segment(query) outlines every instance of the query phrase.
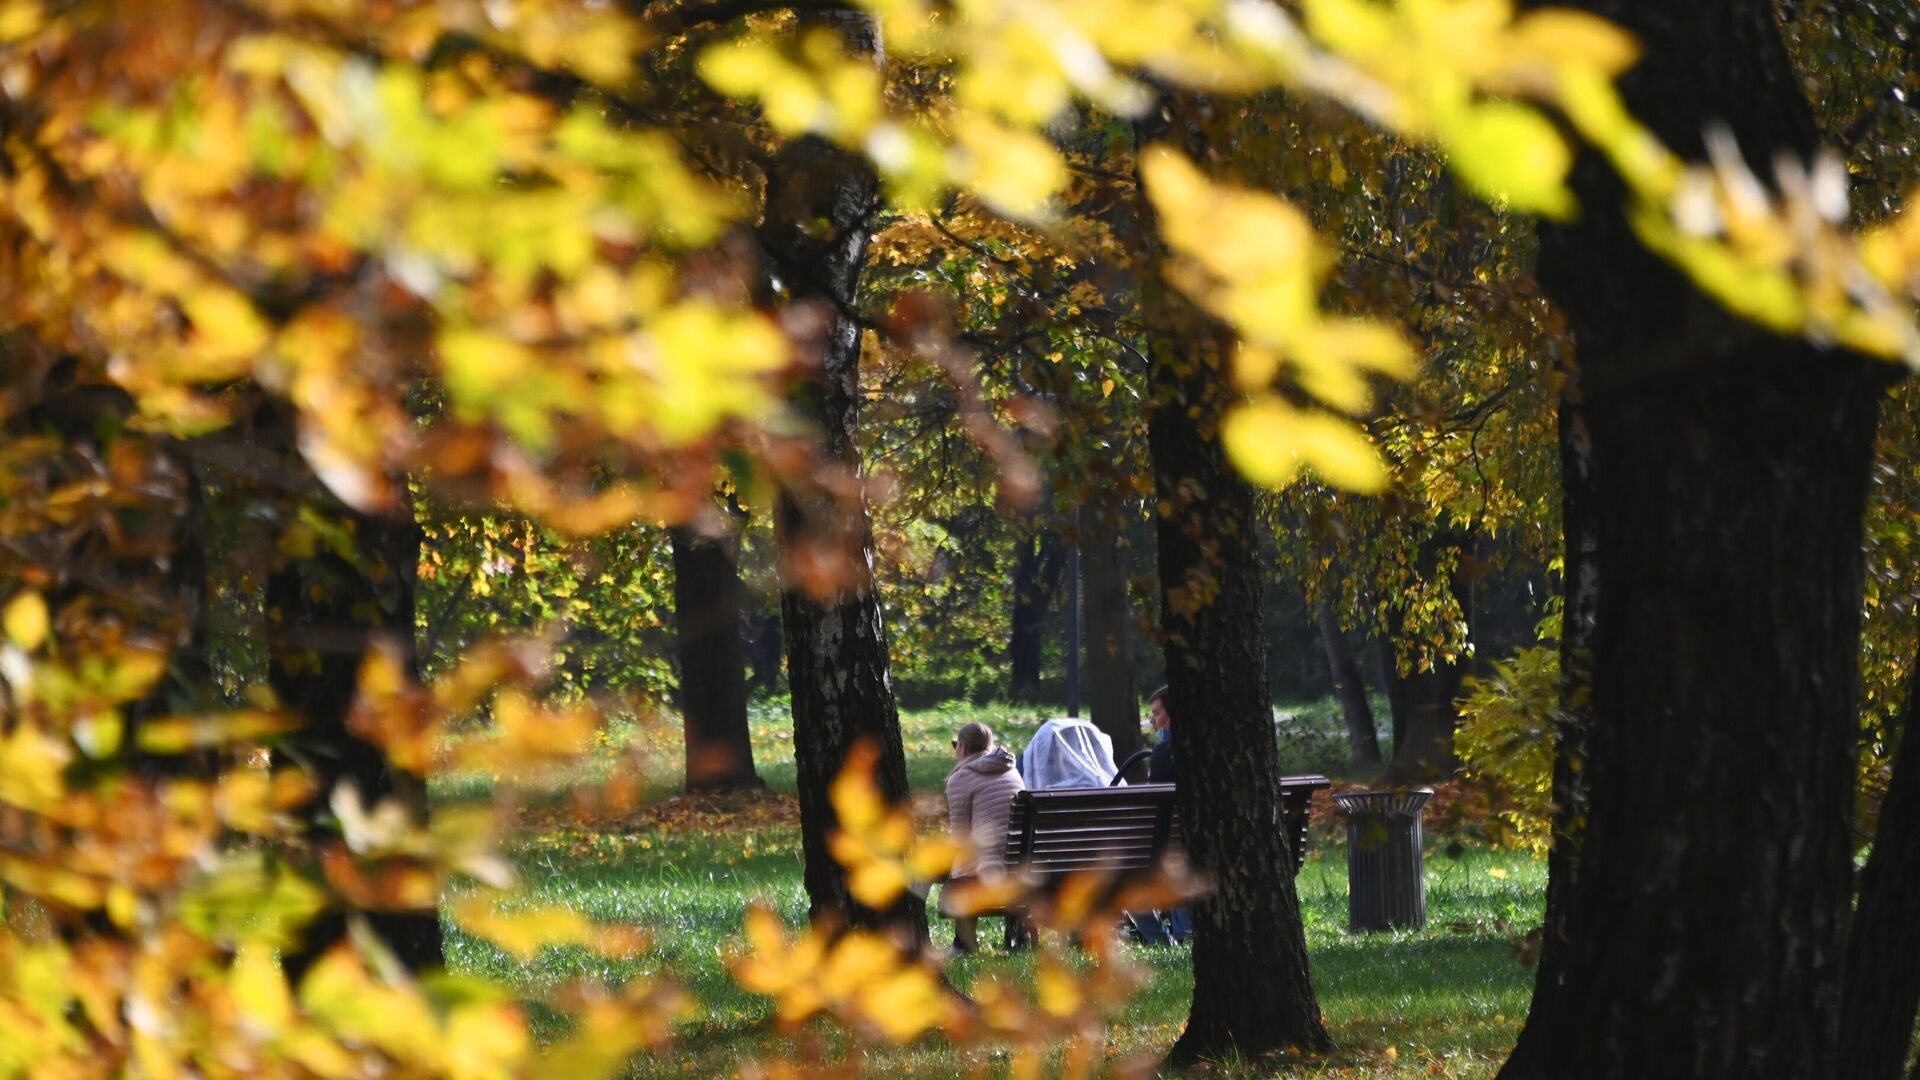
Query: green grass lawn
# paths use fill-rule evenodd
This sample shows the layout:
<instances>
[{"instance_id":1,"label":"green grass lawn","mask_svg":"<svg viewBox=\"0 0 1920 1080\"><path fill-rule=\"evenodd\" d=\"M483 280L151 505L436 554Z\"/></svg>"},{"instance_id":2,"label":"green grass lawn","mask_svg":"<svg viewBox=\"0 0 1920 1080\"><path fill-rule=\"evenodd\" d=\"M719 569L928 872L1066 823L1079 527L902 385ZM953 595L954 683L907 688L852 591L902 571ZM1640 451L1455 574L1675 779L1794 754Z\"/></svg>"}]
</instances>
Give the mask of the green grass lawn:
<instances>
[{"instance_id":1,"label":"green grass lawn","mask_svg":"<svg viewBox=\"0 0 1920 1080\"><path fill-rule=\"evenodd\" d=\"M680 759L676 733L661 723L616 727L603 756L533 792L528 827L510 853L534 896L601 919L650 927L654 949L633 961L612 961L573 949L550 949L524 966L483 942L450 929L447 956L454 970L487 974L532 993L583 975L617 982L639 975L668 975L698 999L701 1016L686 1025L672 1050L634 1063L635 1076L730 1076L742 1061L784 1053L787 1042L769 1029L767 1003L732 986L721 955L739 937L742 912L749 901L768 902L796 926L804 913L788 721L782 708L771 706L754 710L756 759L772 793L728 798L663 798L617 821L582 826L563 811L567 792L623 769L639 769L656 792L671 793ZM1545 865L1529 856L1430 842L1427 863L1429 925L1419 932L1354 936L1346 932L1345 849L1336 830L1322 828L1298 881L1314 978L1324 1016L1338 1047L1329 1057L1276 1072L1229 1067L1219 1076L1328 1075L1375 1077L1490 1077L1517 1036L1533 974L1519 962L1516 942L1541 916ZM1183 1027L1192 980L1185 951L1129 950L1149 973L1144 990L1110 1028L1110 1051L1121 1056L1164 1053ZM982 719L1017 747L1044 717L1030 710L967 707L902 716L911 777L921 810L937 815L952 731L967 719ZM994 1062L942 1045L890 1051L860 1065L866 1075L951 1076ZM985 970L1023 972L1031 958L992 955L959 961L951 974L962 987ZM437 778L433 789L439 802L488 797L493 785L483 776ZM560 1021L535 1011L541 1034L557 1034Z\"/></svg>"}]
</instances>

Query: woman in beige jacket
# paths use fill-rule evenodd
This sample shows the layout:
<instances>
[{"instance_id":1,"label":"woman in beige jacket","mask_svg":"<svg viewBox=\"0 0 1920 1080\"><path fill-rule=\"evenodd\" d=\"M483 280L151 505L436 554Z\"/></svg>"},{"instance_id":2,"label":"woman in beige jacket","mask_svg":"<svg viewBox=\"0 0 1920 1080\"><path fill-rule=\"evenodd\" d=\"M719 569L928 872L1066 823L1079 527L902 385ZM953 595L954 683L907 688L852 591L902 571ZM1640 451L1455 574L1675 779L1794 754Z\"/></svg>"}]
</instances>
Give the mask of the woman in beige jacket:
<instances>
[{"instance_id":1,"label":"woman in beige jacket","mask_svg":"<svg viewBox=\"0 0 1920 1080\"><path fill-rule=\"evenodd\" d=\"M995 745L992 731L983 724L973 722L961 727L953 743L957 764L946 779L946 796L951 833L966 849L953 870L953 882L975 877L992 877L1005 872L1004 851L1013 797L1025 788L1011 752ZM955 949L969 953L977 948L977 918L955 915Z\"/></svg>"}]
</instances>

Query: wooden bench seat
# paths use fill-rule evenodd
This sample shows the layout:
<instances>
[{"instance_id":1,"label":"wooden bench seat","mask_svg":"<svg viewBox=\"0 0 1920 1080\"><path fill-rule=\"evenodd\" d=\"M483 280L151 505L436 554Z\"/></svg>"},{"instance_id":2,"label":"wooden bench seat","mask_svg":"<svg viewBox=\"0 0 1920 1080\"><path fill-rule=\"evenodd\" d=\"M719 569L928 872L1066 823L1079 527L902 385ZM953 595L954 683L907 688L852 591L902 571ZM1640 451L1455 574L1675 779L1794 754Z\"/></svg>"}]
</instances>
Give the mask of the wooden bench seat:
<instances>
[{"instance_id":1,"label":"wooden bench seat","mask_svg":"<svg viewBox=\"0 0 1920 1080\"><path fill-rule=\"evenodd\" d=\"M1121 787L1020 792L1015 798L1004 852L1008 870L1026 875L1042 887L1053 887L1068 875L1083 870L1115 871L1122 876L1154 869L1167 854L1184 850L1172 784L1147 784ZM1330 786L1327 778L1318 774L1282 777L1283 814L1297 873L1304 857L1311 795Z\"/></svg>"}]
</instances>

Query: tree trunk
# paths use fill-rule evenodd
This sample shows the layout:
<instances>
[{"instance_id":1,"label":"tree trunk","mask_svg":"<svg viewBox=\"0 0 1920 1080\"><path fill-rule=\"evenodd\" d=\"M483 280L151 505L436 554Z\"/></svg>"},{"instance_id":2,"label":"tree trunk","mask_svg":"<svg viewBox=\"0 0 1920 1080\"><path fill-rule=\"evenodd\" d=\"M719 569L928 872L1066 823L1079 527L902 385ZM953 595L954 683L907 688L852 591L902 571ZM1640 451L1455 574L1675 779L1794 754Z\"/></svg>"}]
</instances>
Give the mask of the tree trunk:
<instances>
[{"instance_id":1,"label":"tree trunk","mask_svg":"<svg viewBox=\"0 0 1920 1080\"><path fill-rule=\"evenodd\" d=\"M1382 761L1375 722L1367 696L1359 665L1351 649L1332 602L1322 602L1316 612L1319 632L1327 659L1335 695L1340 704L1347 728L1352 760L1356 766L1377 767Z\"/></svg>"},{"instance_id":2,"label":"tree trunk","mask_svg":"<svg viewBox=\"0 0 1920 1080\"><path fill-rule=\"evenodd\" d=\"M1895 1080L1902 1075L1911 1048L1916 1012L1920 1007L1920 893L1920 731L1915 722L1920 703L1920 658L1915 658L1900 723L1900 744L1869 859L1861 875L1858 904L1849 931L1841 999L1838 1056L1828 1074L1858 1080Z\"/></svg>"},{"instance_id":3,"label":"tree trunk","mask_svg":"<svg viewBox=\"0 0 1920 1080\"><path fill-rule=\"evenodd\" d=\"M1217 423L1231 395L1226 372L1233 336L1173 290L1161 274L1167 254L1156 238L1148 244L1141 303L1148 330L1153 403L1149 416L1149 440L1158 506L1157 537L1171 717L1180 743L1178 806L1191 862L1215 887L1194 909L1194 991L1188 1025L1171 1052L1176 1064L1295 1047L1318 1051L1329 1046L1311 981L1280 796L1279 769L1262 635L1262 584L1251 490L1227 462L1217 436ZM1193 94L1173 93L1162 116L1141 123L1140 144L1146 146L1148 124L1173 137L1197 161L1205 162L1209 109ZM1142 221L1151 218L1142 196Z\"/></svg>"},{"instance_id":4,"label":"tree trunk","mask_svg":"<svg viewBox=\"0 0 1920 1080\"><path fill-rule=\"evenodd\" d=\"M421 532L411 517L374 517L353 512L329 499L315 499L319 512L348 532L353 546L350 552L337 551L325 537L314 538L310 552L287 559L269 575L265 592L268 619L269 683L283 706L300 714L304 722L288 749L309 771L317 786L310 835L317 844L337 841L337 831L321 821L333 792L341 783L355 786L368 809L385 798L398 798L423 817L426 807L425 786L415 777L391 767L381 749L350 731L347 725L362 662L376 645L399 650L407 671L418 676L414 619ZM421 970L442 964L442 939L437 910L369 912L369 922L409 970ZM325 914L311 925L301 947L286 958L288 974L294 978L348 931L344 914Z\"/></svg>"},{"instance_id":5,"label":"tree trunk","mask_svg":"<svg viewBox=\"0 0 1920 1080\"><path fill-rule=\"evenodd\" d=\"M1089 713L1092 723L1111 738L1117 763L1142 747L1141 725L1131 646L1133 620L1126 571L1117 531L1096 521L1082 533Z\"/></svg>"},{"instance_id":6,"label":"tree trunk","mask_svg":"<svg viewBox=\"0 0 1920 1080\"><path fill-rule=\"evenodd\" d=\"M172 714L191 714L215 707L218 696L212 674L208 609L206 491L184 446L172 440L157 440L150 452L170 466L165 472L178 474L180 485L177 502L149 522L147 531L166 536L162 587L172 614L167 627L171 648L166 674L142 699L126 705L126 744L132 766L147 777L217 777L222 752L215 748L202 748L182 754L153 754L138 749L139 728L147 721Z\"/></svg>"},{"instance_id":7,"label":"tree trunk","mask_svg":"<svg viewBox=\"0 0 1920 1080\"><path fill-rule=\"evenodd\" d=\"M1386 788L1444 779L1458 768L1452 739L1459 715L1455 704L1471 663L1464 651L1450 662L1436 656L1430 670L1402 672L1394 654L1404 637L1401 614L1396 610L1390 615L1385 667L1389 704L1394 716L1395 739L1392 759L1376 785ZM1445 552L1456 549L1464 551L1464 543L1458 535L1443 533L1423 543L1419 555L1421 574L1428 579L1446 572L1449 591L1465 622L1472 622L1471 589L1457 560L1451 570L1443 570Z\"/></svg>"},{"instance_id":8,"label":"tree trunk","mask_svg":"<svg viewBox=\"0 0 1920 1080\"><path fill-rule=\"evenodd\" d=\"M888 645L872 575L871 521L862 499L850 507L821 491L784 491L776 519L776 542L789 569L803 552L830 543L845 560L847 572L825 600L791 583L781 598L794 726L806 889L812 915L866 924L890 922L924 943L928 927L923 903L909 893L889 912L871 912L856 903L826 844L836 822L828 797L829 787L856 743L868 742L879 752L876 780L882 797L901 805L910 798L889 664ZM856 438L860 328L849 315L870 237L870 218L878 199L878 183L863 158L809 137L785 145L769 170L762 244L793 303L816 305L826 329L813 375L797 393L796 410L818 427L827 458L857 475L860 463ZM866 15L821 15L851 41L870 49L876 47L874 23Z\"/></svg>"},{"instance_id":9,"label":"tree trunk","mask_svg":"<svg viewBox=\"0 0 1920 1080\"><path fill-rule=\"evenodd\" d=\"M1541 278L1569 315L1580 367L1562 408L1577 410L1576 455L1565 460L1570 540L1592 545L1569 568L1595 583L1590 632L1590 687L1573 686L1568 711L1584 715L1586 811L1578 836L1571 883L1550 883L1548 929L1531 1015L1502 1077L1831 1076L1843 927L1851 894L1847 819L1854 777L1862 525L1878 389L1886 377L1863 361L1739 325L1640 248L1622 214L1617 184L1590 155L1576 171L1583 212L1576 224L1542 230ZM1647 55L1621 82L1630 108L1683 154L1699 156L1703 118L1724 119L1755 160L1811 148L1814 133L1764 0L1698 5L1612 2L1585 5L1626 25Z\"/></svg>"},{"instance_id":10,"label":"tree trunk","mask_svg":"<svg viewBox=\"0 0 1920 1080\"><path fill-rule=\"evenodd\" d=\"M1044 532L1022 543L1016 563L1008 649L1010 700L1021 703L1037 702L1041 695L1044 622L1059 584L1064 564L1064 547L1055 533Z\"/></svg>"},{"instance_id":11,"label":"tree trunk","mask_svg":"<svg viewBox=\"0 0 1920 1080\"><path fill-rule=\"evenodd\" d=\"M1546 996L1537 989L1529 1021L1547 1025L1553 1001L1564 1001L1571 933L1566 921L1579 883L1581 841L1589 815L1588 734L1592 723L1593 647L1599 597L1597 524L1592 507L1592 442L1571 398L1559 411L1558 434L1563 476L1564 610L1560 648L1561 674L1552 793L1555 818L1548 862L1546 909L1535 986L1555 986L1558 992Z\"/></svg>"},{"instance_id":12,"label":"tree trunk","mask_svg":"<svg viewBox=\"0 0 1920 1080\"><path fill-rule=\"evenodd\" d=\"M754 766L747 714L746 662L741 634L741 584L732 541L703 536L686 527L670 529L675 578L674 596L685 751L685 789L690 792L763 787Z\"/></svg>"},{"instance_id":13,"label":"tree trunk","mask_svg":"<svg viewBox=\"0 0 1920 1080\"><path fill-rule=\"evenodd\" d=\"M743 634L747 643L750 694L773 694L779 689L784 651L779 612L755 612L743 614Z\"/></svg>"}]
</instances>

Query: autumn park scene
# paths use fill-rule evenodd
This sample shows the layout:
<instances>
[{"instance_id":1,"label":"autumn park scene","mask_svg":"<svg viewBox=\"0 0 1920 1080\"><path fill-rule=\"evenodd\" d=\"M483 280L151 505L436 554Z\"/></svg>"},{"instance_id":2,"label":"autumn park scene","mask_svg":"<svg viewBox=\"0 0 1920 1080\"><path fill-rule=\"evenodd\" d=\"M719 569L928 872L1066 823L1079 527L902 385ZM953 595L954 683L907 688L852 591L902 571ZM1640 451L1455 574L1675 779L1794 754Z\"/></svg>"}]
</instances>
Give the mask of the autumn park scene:
<instances>
[{"instance_id":1,"label":"autumn park scene","mask_svg":"<svg viewBox=\"0 0 1920 1080\"><path fill-rule=\"evenodd\" d=\"M1893 0L0 0L0 1078L1043 1077L1914 1078L1920 1056L1920 559L1920 7Z\"/></svg>"}]
</instances>

